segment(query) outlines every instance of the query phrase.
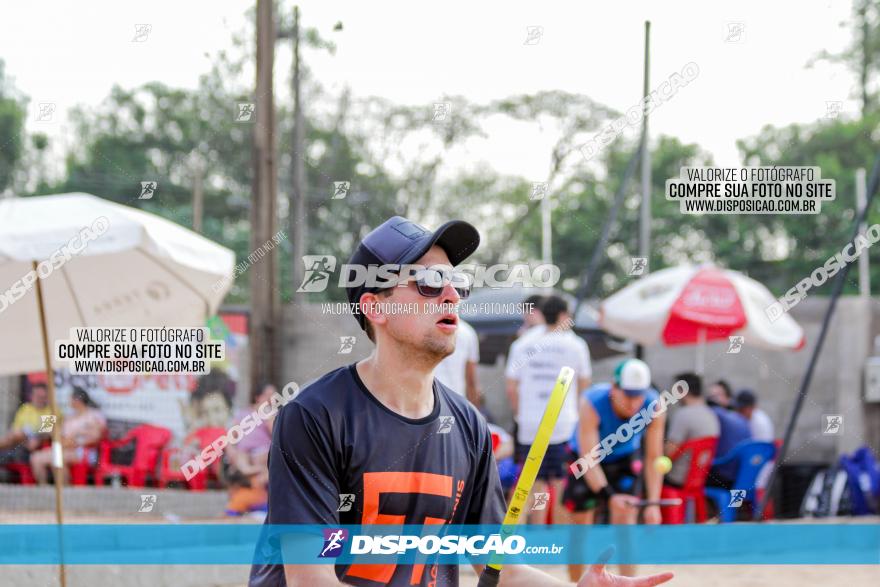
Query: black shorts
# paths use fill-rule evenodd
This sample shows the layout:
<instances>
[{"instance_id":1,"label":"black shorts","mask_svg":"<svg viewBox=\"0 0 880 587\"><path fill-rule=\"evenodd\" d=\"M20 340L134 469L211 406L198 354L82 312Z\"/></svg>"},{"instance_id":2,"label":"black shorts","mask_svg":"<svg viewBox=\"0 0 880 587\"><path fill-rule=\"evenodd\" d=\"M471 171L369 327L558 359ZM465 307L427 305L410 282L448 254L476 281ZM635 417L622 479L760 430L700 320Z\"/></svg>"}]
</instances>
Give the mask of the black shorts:
<instances>
[{"instance_id":1,"label":"black shorts","mask_svg":"<svg viewBox=\"0 0 880 587\"><path fill-rule=\"evenodd\" d=\"M577 478L569 471L566 487L563 494L563 503L570 512L582 512L592 510L606 501L605 495L594 493L586 483L585 477ZM600 464L609 483L616 493L621 493L633 495L635 491L635 481L637 476L632 472L632 462L637 458L634 453L617 461L610 463L604 462Z\"/></svg>"},{"instance_id":2,"label":"black shorts","mask_svg":"<svg viewBox=\"0 0 880 587\"><path fill-rule=\"evenodd\" d=\"M548 445L548 447L536 478L546 481L565 478L570 458L570 452L567 441L562 443ZM514 460L517 465L522 465L526 459L531 445L523 445L516 442Z\"/></svg>"},{"instance_id":3,"label":"black shorts","mask_svg":"<svg viewBox=\"0 0 880 587\"><path fill-rule=\"evenodd\" d=\"M734 481L718 473L717 469L711 468L704 484L708 487L715 487L727 490L730 490L734 488Z\"/></svg>"},{"instance_id":4,"label":"black shorts","mask_svg":"<svg viewBox=\"0 0 880 587\"><path fill-rule=\"evenodd\" d=\"M10 449L4 450L0 450L0 464L25 463L29 463L29 452L23 443Z\"/></svg>"}]
</instances>

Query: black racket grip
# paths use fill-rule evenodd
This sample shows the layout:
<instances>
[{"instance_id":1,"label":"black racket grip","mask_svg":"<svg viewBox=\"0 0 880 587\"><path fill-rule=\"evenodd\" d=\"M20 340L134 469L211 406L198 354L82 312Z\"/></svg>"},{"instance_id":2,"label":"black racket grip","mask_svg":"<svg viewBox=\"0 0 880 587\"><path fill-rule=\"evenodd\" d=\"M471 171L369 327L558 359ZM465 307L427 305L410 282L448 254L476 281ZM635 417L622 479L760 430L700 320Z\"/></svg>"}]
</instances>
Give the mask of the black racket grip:
<instances>
[{"instance_id":1,"label":"black racket grip","mask_svg":"<svg viewBox=\"0 0 880 587\"><path fill-rule=\"evenodd\" d=\"M500 579L500 570L487 566L486 565L480 576L477 587L497 587Z\"/></svg>"}]
</instances>

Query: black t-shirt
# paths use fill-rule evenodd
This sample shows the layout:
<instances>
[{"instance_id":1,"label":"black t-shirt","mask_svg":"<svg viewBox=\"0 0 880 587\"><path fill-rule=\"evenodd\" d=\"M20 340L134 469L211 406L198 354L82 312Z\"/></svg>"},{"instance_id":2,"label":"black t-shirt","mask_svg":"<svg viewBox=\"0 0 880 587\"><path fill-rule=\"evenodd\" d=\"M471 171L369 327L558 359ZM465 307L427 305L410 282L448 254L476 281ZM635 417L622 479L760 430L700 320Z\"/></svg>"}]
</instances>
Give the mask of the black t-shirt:
<instances>
[{"instance_id":1,"label":"black t-shirt","mask_svg":"<svg viewBox=\"0 0 880 587\"><path fill-rule=\"evenodd\" d=\"M330 372L305 388L294 401L283 407L276 419L269 459L269 497L267 524L315 524L333 526L352 524L502 524L506 508L485 418L465 399L434 380L434 409L428 417L412 420L390 410L368 391L353 364ZM457 586L459 580L457 565L360 565L335 565L338 578L348 584L370 587L381 585ZM286 586L282 565L253 565L250 587L277 587ZM351 510L340 512L340 494L355 494Z\"/></svg>"}]
</instances>

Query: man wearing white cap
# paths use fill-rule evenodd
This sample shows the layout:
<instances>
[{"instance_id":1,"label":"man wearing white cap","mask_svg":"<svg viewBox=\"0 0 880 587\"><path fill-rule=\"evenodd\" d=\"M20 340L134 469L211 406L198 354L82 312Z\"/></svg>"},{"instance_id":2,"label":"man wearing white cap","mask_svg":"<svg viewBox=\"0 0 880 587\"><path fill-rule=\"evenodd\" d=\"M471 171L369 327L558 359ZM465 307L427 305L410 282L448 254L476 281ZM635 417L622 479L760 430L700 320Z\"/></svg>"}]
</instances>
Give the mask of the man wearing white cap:
<instances>
[{"instance_id":1,"label":"man wearing white cap","mask_svg":"<svg viewBox=\"0 0 880 587\"><path fill-rule=\"evenodd\" d=\"M653 463L663 455L663 440L665 421L663 410L657 410L659 395L651 386L651 372L647 364L638 359L626 359L617 366L612 383L597 383L582 393L579 405L579 424L571 443L576 455L590 455L590 463L585 472L578 476L571 470L563 498L564 504L571 513L575 524L592 524L595 520L595 508L604 503L609 509L611 524L635 524L637 520L636 480L643 471L646 499L650 501L660 500L663 474L654 466L640 467L639 457L644 436L644 463ZM648 524L661 524L661 513L658 505L648 505L644 510L644 522ZM632 575L636 569L630 565L621 565L621 575ZM582 571L582 565L569 565L569 575L575 576Z\"/></svg>"}]
</instances>

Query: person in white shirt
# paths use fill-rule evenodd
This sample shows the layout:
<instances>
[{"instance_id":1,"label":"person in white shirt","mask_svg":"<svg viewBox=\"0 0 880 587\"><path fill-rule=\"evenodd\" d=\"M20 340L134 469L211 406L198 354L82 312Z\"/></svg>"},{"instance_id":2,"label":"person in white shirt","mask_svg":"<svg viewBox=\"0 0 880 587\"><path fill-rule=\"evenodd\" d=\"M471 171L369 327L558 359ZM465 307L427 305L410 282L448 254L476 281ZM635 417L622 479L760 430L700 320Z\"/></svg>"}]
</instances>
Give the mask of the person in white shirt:
<instances>
[{"instance_id":1,"label":"person in white shirt","mask_svg":"<svg viewBox=\"0 0 880 587\"><path fill-rule=\"evenodd\" d=\"M572 323L567 302L559 296L548 296L542 304L541 310L546 320L546 331L532 336L511 348L506 370L507 392L517 425L515 459L519 465L524 462L538 429L541 418L561 368L567 365L575 370L576 391L589 387L592 373L588 345L571 330ZM568 518L561 499L568 470L568 443L578 423L577 393L570 392L566 397L534 486L534 493L547 493L549 484L554 488L556 499L553 512L557 523ZM531 522L536 523L535 517L545 518L546 511L530 511Z\"/></svg>"},{"instance_id":2,"label":"person in white shirt","mask_svg":"<svg viewBox=\"0 0 880 587\"><path fill-rule=\"evenodd\" d=\"M477 368L479 361L479 338L473 327L463 320L459 319L456 334L455 349L453 353L442 360L435 369L434 374L435 378L458 394L463 395L473 404L479 408L481 404L481 393L478 385Z\"/></svg>"},{"instance_id":3,"label":"person in white shirt","mask_svg":"<svg viewBox=\"0 0 880 587\"><path fill-rule=\"evenodd\" d=\"M516 334L516 338L511 345L507 355L508 363L508 367L510 364L510 358L529 340L533 337L544 334L547 330L546 320L541 310L541 305L545 299L545 296L537 295L530 295L524 302L523 324L518 330Z\"/></svg>"},{"instance_id":4,"label":"person in white shirt","mask_svg":"<svg viewBox=\"0 0 880 587\"><path fill-rule=\"evenodd\" d=\"M734 409L749 421L752 440L766 442L774 442L775 437L773 422L767 413L757 407L757 398L754 392L748 389L743 389L738 392L733 402Z\"/></svg>"},{"instance_id":5,"label":"person in white shirt","mask_svg":"<svg viewBox=\"0 0 880 587\"><path fill-rule=\"evenodd\" d=\"M545 298L543 296L535 294L528 297L524 302L523 323L517 332L517 340L523 339L525 335L531 335L543 333L546 329L546 323L545 318L541 310L541 305Z\"/></svg>"}]
</instances>

